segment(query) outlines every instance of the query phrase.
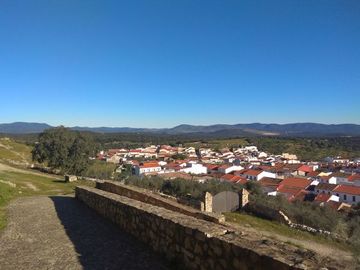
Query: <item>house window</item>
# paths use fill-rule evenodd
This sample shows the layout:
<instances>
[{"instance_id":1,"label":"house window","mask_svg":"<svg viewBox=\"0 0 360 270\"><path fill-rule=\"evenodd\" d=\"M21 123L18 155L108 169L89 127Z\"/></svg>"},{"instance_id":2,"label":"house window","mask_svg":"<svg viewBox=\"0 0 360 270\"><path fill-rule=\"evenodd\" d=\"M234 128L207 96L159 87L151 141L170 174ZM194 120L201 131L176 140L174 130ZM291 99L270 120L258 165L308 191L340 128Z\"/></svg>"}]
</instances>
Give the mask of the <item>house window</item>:
<instances>
[{"instance_id":1,"label":"house window","mask_svg":"<svg viewBox=\"0 0 360 270\"><path fill-rule=\"evenodd\" d=\"M342 196L344 197L344 200L347 200L347 195Z\"/></svg>"},{"instance_id":2,"label":"house window","mask_svg":"<svg viewBox=\"0 0 360 270\"><path fill-rule=\"evenodd\" d=\"M354 195L352 199L353 199L353 202L356 202L356 197Z\"/></svg>"}]
</instances>

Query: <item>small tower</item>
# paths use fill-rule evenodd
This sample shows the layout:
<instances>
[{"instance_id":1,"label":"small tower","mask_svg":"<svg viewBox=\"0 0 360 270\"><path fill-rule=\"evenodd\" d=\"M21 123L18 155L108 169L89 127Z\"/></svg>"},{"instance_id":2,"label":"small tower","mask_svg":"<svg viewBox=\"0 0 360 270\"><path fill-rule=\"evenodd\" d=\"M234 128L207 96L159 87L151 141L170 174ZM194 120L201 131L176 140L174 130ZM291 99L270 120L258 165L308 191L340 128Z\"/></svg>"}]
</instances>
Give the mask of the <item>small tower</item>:
<instances>
[{"instance_id":1,"label":"small tower","mask_svg":"<svg viewBox=\"0 0 360 270\"><path fill-rule=\"evenodd\" d=\"M213 197L211 193L207 192L206 191L204 198L204 211L207 212L212 212Z\"/></svg>"},{"instance_id":2,"label":"small tower","mask_svg":"<svg viewBox=\"0 0 360 270\"><path fill-rule=\"evenodd\" d=\"M244 208L249 202L249 194L250 194L247 190L243 188L239 193L240 197L240 208Z\"/></svg>"}]
</instances>

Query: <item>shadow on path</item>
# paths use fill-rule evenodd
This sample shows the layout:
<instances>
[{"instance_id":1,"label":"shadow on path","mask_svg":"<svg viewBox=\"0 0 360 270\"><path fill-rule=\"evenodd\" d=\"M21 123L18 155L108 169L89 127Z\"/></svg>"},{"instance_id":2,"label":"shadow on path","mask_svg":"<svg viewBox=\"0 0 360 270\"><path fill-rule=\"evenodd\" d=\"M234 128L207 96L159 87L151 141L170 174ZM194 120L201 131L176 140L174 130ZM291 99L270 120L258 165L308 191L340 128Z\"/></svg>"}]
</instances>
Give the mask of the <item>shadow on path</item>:
<instances>
[{"instance_id":1,"label":"shadow on path","mask_svg":"<svg viewBox=\"0 0 360 270\"><path fill-rule=\"evenodd\" d=\"M68 236L72 242L78 255L79 260L83 268L87 270L94 269L167 269L163 260L146 246L138 241L132 236L127 234L110 222L100 216L94 211L72 197L62 196L52 196L51 198L54 204L58 216Z\"/></svg>"}]
</instances>

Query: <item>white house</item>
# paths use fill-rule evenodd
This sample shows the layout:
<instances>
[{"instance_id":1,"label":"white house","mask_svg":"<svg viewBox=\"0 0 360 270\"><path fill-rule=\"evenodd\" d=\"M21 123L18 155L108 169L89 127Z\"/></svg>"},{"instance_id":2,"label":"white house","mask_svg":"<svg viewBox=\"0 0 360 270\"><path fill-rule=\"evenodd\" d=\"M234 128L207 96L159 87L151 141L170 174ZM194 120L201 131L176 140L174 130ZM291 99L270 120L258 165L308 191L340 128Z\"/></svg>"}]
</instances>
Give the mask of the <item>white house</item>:
<instances>
[{"instance_id":1,"label":"white house","mask_svg":"<svg viewBox=\"0 0 360 270\"><path fill-rule=\"evenodd\" d=\"M331 175L328 181L331 184L344 184L349 183L348 178L351 175L340 173L335 173Z\"/></svg>"},{"instance_id":2,"label":"white house","mask_svg":"<svg viewBox=\"0 0 360 270\"><path fill-rule=\"evenodd\" d=\"M261 152L258 154L258 158L267 158L268 156L269 155L265 152Z\"/></svg>"},{"instance_id":3,"label":"white house","mask_svg":"<svg viewBox=\"0 0 360 270\"><path fill-rule=\"evenodd\" d=\"M333 190L332 194L338 196L340 201L340 202L344 202L353 205L358 204L360 201L360 187L356 186L344 185L339 185Z\"/></svg>"},{"instance_id":4,"label":"white house","mask_svg":"<svg viewBox=\"0 0 360 270\"><path fill-rule=\"evenodd\" d=\"M218 172L220 172L224 174L226 174L230 173L234 171L239 171L245 169L241 166L239 166L227 164L228 165L223 165L219 167L218 168Z\"/></svg>"},{"instance_id":5,"label":"white house","mask_svg":"<svg viewBox=\"0 0 360 270\"><path fill-rule=\"evenodd\" d=\"M158 161L158 163L160 166L164 166L168 164L167 163L166 161Z\"/></svg>"},{"instance_id":6,"label":"white house","mask_svg":"<svg viewBox=\"0 0 360 270\"><path fill-rule=\"evenodd\" d=\"M286 153L282 153L281 157L284 159L289 160L296 160L298 159L297 156L298 155Z\"/></svg>"},{"instance_id":7,"label":"white house","mask_svg":"<svg viewBox=\"0 0 360 270\"><path fill-rule=\"evenodd\" d=\"M325 162L330 163L336 163L341 164L348 163L349 161L349 159L345 159L340 157L326 157L324 160Z\"/></svg>"},{"instance_id":8,"label":"white house","mask_svg":"<svg viewBox=\"0 0 360 270\"><path fill-rule=\"evenodd\" d=\"M245 151L252 152L258 152L258 148L255 146L245 146L244 149Z\"/></svg>"},{"instance_id":9,"label":"white house","mask_svg":"<svg viewBox=\"0 0 360 270\"><path fill-rule=\"evenodd\" d=\"M207 174L207 166L206 168L203 164L191 163L187 163L187 165L181 169L180 170L180 171L191 174Z\"/></svg>"},{"instance_id":10,"label":"white house","mask_svg":"<svg viewBox=\"0 0 360 270\"><path fill-rule=\"evenodd\" d=\"M276 178L276 174L275 173L267 172L267 171L248 169L250 170L246 170L239 172L239 175L246 178L248 180L258 181L265 177L274 178ZM238 174L236 173L235 173L236 175Z\"/></svg>"},{"instance_id":11,"label":"white house","mask_svg":"<svg viewBox=\"0 0 360 270\"><path fill-rule=\"evenodd\" d=\"M146 162L148 163L143 163L139 165L135 165L133 166L133 170L134 174L139 176L142 175L158 173L162 170L160 165L156 162Z\"/></svg>"}]
</instances>

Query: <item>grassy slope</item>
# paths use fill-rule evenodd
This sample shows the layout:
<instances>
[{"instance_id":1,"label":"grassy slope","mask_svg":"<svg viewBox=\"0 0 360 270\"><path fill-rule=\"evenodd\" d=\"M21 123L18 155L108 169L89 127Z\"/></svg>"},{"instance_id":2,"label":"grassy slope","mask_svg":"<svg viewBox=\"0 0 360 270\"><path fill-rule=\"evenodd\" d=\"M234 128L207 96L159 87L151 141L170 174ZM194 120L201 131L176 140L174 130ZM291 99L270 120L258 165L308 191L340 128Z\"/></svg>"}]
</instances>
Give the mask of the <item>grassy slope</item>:
<instances>
[{"instance_id":1,"label":"grassy slope","mask_svg":"<svg viewBox=\"0 0 360 270\"><path fill-rule=\"evenodd\" d=\"M293 239L309 241L313 241L318 243L335 247L342 250L352 251L352 247L346 243L337 241L331 238L325 236L315 235L302 231L300 231L274 221L271 221L250 215L244 213L234 212L232 213L225 213L226 221L244 226L247 226L256 229L260 231L264 231L270 233L274 235L278 235L286 237Z\"/></svg>"},{"instance_id":2,"label":"grassy slope","mask_svg":"<svg viewBox=\"0 0 360 270\"><path fill-rule=\"evenodd\" d=\"M26 165L27 164L31 163L31 152L32 148L30 146L20 143L14 141L10 139L4 138L0 138L0 162L8 164Z\"/></svg>"}]
</instances>

